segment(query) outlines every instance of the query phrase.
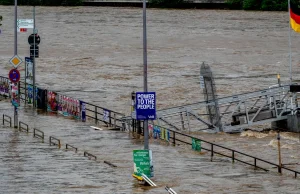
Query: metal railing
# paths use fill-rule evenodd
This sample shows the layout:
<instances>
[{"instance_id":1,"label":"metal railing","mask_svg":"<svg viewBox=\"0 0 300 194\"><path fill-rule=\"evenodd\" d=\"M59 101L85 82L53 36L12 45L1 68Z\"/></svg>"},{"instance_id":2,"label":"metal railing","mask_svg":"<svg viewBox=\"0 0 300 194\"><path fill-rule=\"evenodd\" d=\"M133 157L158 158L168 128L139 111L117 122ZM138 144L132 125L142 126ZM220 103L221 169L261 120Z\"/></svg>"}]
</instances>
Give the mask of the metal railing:
<instances>
[{"instance_id":1,"label":"metal railing","mask_svg":"<svg viewBox=\"0 0 300 194\"><path fill-rule=\"evenodd\" d=\"M87 102L81 101L86 104L86 117L94 120L97 125L98 122L102 122L106 124L107 126L117 128L123 129L124 126L123 119L122 119L125 115L109 109L95 105L92 104ZM23 81L19 81L19 93L20 98L23 102L27 103L28 88L26 87L32 85L27 83ZM9 83L9 79L5 77L0 76L0 80L5 80L5 82ZM58 96L63 96L67 97L69 96L56 92ZM35 89L41 89L43 88L35 87ZM76 98L70 97L74 99Z\"/></svg>"},{"instance_id":2,"label":"metal railing","mask_svg":"<svg viewBox=\"0 0 300 194\"><path fill-rule=\"evenodd\" d=\"M44 132L40 130L34 128L33 131L33 137L41 138L44 142Z\"/></svg>"},{"instance_id":3,"label":"metal railing","mask_svg":"<svg viewBox=\"0 0 300 194\"><path fill-rule=\"evenodd\" d=\"M90 158L95 158L93 159L97 160L97 157L96 156L85 151L84 152L84 156Z\"/></svg>"},{"instance_id":4,"label":"metal railing","mask_svg":"<svg viewBox=\"0 0 300 194\"><path fill-rule=\"evenodd\" d=\"M69 144L66 144L66 149L68 150L70 146L71 149L75 149L75 152L79 151L77 150L79 149Z\"/></svg>"},{"instance_id":5,"label":"metal railing","mask_svg":"<svg viewBox=\"0 0 300 194\"><path fill-rule=\"evenodd\" d=\"M25 130L28 134L29 131L29 127L26 123L19 121L19 131ZM23 125L23 126L22 127L22 125ZM26 127L23 127L24 126Z\"/></svg>"},{"instance_id":6,"label":"metal railing","mask_svg":"<svg viewBox=\"0 0 300 194\"><path fill-rule=\"evenodd\" d=\"M98 124L98 121L105 123L108 126L116 128L121 128L123 127L122 122L123 124L123 120L122 119L125 115L102 107L85 102L86 106L86 116L92 119L94 119L95 123ZM107 114L105 118L105 113Z\"/></svg>"},{"instance_id":7,"label":"metal railing","mask_svg":"<svg viewBox=\"0 0 300 194\"><path fill-rule=\"evenodd\" d=\"M10 116L3 114L3 124L4 126L6 121L7 122L11 125L9 126L12 127L12 118ZM7 118L10 120L5 119Z\"/></svg>"},{"instance_id":8,"label":"metal railing","mask_svg":"<svg viewBox=\"0 0 300 194\"><path fill-rule=\"evenodd\" d=\"M190 135L176 131L175 130L167 129L170 133L170 137L169 142L173 144L175 146L177 141L185 144L192 145L192 143L187 141L190 139L193 139L201 141L201 149L205 150L209 152L210 152L211 161L213 161L213 158L215 154L217 154L231 159L233 164L236 161L252 166L256 169L260 169L265 171L269 171L269 170L265 168L258 165L258 162L261 163L277 168L279 173L281 173L283 168L284 169L293 173L294 173L294 177L297 178L298 174L300 174L300 172L271 162L265 160L233 149L214 143L204 140L200 138L194 137ZM141 134L143 134L143 127L142 122L140 122L141 126L134 126L132 127L132 131ZM208 145L202 146L202 142ZM244 157L243 159L236 157L240 156ZM245 158L248 159L252 160L252 162L248 160L245 160ZM137 125L135 124L137 123L133 122L131 123ZM158 138L161 139L160 135ZM226 153L223 152L228 152Z\"/></svg>"},{"instance_id":9,"label":"metal railing","mask_svg":"<svg viewBox=\"0 0 300 194\"><path fill-rule=\"evenodd\" d=\"M176 146L176 141L187 144L191 145L193 144L182 139L184 138L179 139L178 136L181 136L197 140L199 140L209 145L208 147L203 147L201 144L201 149L205 150L210 152L211 160L212 162L213 160L214 154L218 154L225 157L230 158L231 158L232 162L238 161L245 164L255 167L255 169L261 169L265 171L269 171L268 169L258 166L257 163L259 162L270 165L277 168L279 173L281 173L281 170L284 169L293 173L294 173L294 177L297 178L297 176L300 172L276 164L259 158L236 150L207 141L200 138L195 137L176 131L172 130L168 130L172 132L172 136L170 136L170 139L173 139L172 144ZM242 156L253 160L253 163L237 158L237 154L241 155ZM225 154L220 152L222 151L226 151L230 153L231 154ZM215 150L218 148L220 150Z\"/></svg>"},{"instance_id":10,"label":"metal railing","mask_svg":"<svg viewBox=\"0 0 300 194\"><path fill-rule=\"evenodd\" d=\"M53 145L58 146L59 150L61 147L61 141L58 139L52 136L50 136L49 139L49 145L52 146ZM54 140L56 141L53 141Z\"/></svg>"},{"instance_id":11,"label":"metal railing","mask_svg":"<svg viewBox=\"0 0 300 194\"><path fill-rule=\"evenodd\" d=\"M109 165L113 167L118 167L116 165L111 163L112 162L104 161L104 163Z\"/></svg>"}]
</instances>

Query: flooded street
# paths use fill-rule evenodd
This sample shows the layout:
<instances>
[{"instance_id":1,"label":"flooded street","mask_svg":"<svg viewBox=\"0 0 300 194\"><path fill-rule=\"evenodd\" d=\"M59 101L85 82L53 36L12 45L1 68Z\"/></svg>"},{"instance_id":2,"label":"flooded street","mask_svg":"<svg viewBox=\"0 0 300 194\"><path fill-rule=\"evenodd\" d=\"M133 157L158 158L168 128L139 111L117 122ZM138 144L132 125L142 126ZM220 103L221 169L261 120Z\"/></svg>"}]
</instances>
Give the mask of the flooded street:
<instances>
[{"instance_id":1,"label":"flooded street","mask_svg":"<svg viewBox=\"0 0 300 194\"><path fill-rule=\"evenodd\" d=\"M174 147L158 140L150 140L154 159L154 182L159 186L155 188L141 187L131 176L133 171L132 150L143 149L143 142L125 132L104 130L96 131L90 127L91 123L84 123L45 113L37 113L29 107L20 107L19 120L45 132L45 144L38 139L32 137L32 131L28 135L11 128L0 126L0 190L5 193L168 193L164 188L167 184L178 193L190 194L197 193L300 193L300 181L287 172L280 176L274 168L267 172L257 170L238 162L232 164L230 160L217 155L211 163L209 153L200 154L183 145ZM281 73L282 83L289 81L288 12L253 12L245 11L148 9L148 71L149 91L156 91L158 109L204 100L199 84L199 73L202 62L209 64L215 76L218 96L227 96L266 88L277 83L277 73ZM36 7L36 24L41 38L40 57L36 61L37 82L39 87L53 90L128 115L130 114L130 92L143 90L142 10L138 8L88 7ZM276 132L258 132L246 131L240 134L194 134L208 140L264 159L278 164ZM3 17L0 38L0 75L6 77L11 66L8 61L13 55L13 7L0 5L0 13ZM299 134L282 133L282 152L284 164L297 163L288 167L300 171ZM300 44L299 36L292 31L292 51L293 77L295 81L299 80ZM18 34L18 55L23 58L29 55L29 47L27 39L31 32ZM1 100L0 105L0 114L13 115L13 109L7 100ZM19 18L26 19L32 18L32 7L19 7ZM58 137L64 144L60 150L48 144L49 136ZM83 157L83 151L87 151L97 156L97 162ZM78 148L78 153L64 150L66 142ZM103 162L108 161L115 164L115 169ZM24 69L24 62L19 69Z\"/></svg>"},{"instance_id":2,"label":"flooded street","mask_svg":"<svg viewBox=\"0 0 300 194\"><path fill-rule=\"evenodd\" d=\"M188 194L199 193L298 193L300 186L299 179L295 179L286 173L281 176L273 169L269 172L257 170L238 162L233 165L229 159L215 156L212 163L208 154L204 152L200 154L192 151L190 147L182 146L174 147L158 140L151 140L150 146L154 154L154 181L159 187L153 188L140 186L130 175L133 171L132 150L143 148L143 143L127 133L107 130L99 131L91 128L85 123L67 119L61 116L55 116L43 113L37 114L30 108L20 109L20 120L28 124L31 129L34 127L45 132L45 142L32 137L32 130L28 135L11 128L1 126L0 134L1 166L1 175L0 188L5 193L72 193L76 192L81 193L167 193L164 188L167 185L172 188L178 193L184 193ZM62 142L62 149L58 149L54 146L49 146L48 142L49 136L58 137ZM97 156L97 161L89 160L83 156L83 150ZM78 148L78 152L65 150L65 144L69 144ZM1 114L11 105L1 102ZM108 161L118 167L114 168L103 162Z\"/></svg>"}]
</instances>

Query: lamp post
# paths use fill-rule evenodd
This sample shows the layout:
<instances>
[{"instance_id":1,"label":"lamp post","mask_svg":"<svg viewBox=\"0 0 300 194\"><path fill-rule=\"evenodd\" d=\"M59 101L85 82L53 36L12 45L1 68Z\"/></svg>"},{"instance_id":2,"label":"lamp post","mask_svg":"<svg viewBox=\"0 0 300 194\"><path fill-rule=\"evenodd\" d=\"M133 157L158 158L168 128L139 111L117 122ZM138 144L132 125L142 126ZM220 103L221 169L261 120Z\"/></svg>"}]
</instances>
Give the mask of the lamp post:
<instances>
[{"instance_id":1,"label":"lamp post","mask_svg":"<svg viewBox=\"0 0 300 194\"><path fill-rule=\"evenodd\" d=\"M143 65L144 69L143 73L144 77L144 92L148 92L147 77L147 41L146 16L146 0L143 0ZM149 134L148 127L148 119L144 120L144 149L147 150L149 149L149 143L148 138Z\"/></svg>"},{"instance_id":2,"label":"lamp post","mask_svg":"<svg viewBox=\"0 0 300 194\"><path fill-rule=\"evenodd\" d=\"M17 0L15 0L15 14L14 21L15 19L14 28L14 56L17 56ZM14 128L18 128L18 111L17 113L18 109L17 106L14 106ZM15 69L17 69L16 67ZM17 84L19 84L18 82ZM18 95L20 95L19 93Z\"/></svg>"}]
</instances>

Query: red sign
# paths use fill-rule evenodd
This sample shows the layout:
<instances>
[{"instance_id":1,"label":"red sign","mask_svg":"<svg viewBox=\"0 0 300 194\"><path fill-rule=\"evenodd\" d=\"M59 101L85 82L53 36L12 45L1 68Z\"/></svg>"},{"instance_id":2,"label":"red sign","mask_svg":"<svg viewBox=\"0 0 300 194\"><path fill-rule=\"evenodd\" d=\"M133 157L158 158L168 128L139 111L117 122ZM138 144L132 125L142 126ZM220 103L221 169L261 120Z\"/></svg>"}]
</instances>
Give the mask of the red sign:
<instances>
[{"instance_id":1,"label":"red sign","mask_svg":"<svg viewBox=\"0 0 300 194\"><path fill-rule=\"evenodd\" d=\"M20 72L16 69L11 69L9 73L9 78L11 82L16 83L20 80Z\"/></svg>"},{"instance_id":2,"label":"red sign","mask_svg":"<svg viewBox=\"0 0 300 194\"><path fill-rule=\"evenodd\" d=\"M27 28L20 28L20 30L18 31L23 32L27 32Z\"/></svg>"}]
</instances>

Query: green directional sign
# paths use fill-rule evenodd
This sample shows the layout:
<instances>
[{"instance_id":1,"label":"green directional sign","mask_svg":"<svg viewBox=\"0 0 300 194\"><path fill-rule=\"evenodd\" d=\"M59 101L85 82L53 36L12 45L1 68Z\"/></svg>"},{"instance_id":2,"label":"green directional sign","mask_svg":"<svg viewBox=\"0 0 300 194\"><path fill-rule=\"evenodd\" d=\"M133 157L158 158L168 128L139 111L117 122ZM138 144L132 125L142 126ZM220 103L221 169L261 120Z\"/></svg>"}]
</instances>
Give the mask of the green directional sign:
<instances>
[{"instance_id":1,"label":"green directional sign","mask_svg":"<svg viewBox=\"0 0 300 194\"><path fill-rule=\"evenodd\" d=\"M200 140L193 138L192 139L192 149L196 151L201 151L201 140Z\"/></svg>"},{"instance_id":2,"label":"green directional sign","mask_svg":"<svg viewBox=\"0 0 300 194\"><path fill-rule=\"evenodd\" d=\"M149 177L153 177L153 173L152 156L152 151L150 150L133 150L134 171L134 174L141 177L142 173Z\"/></svg>"}]
</instances>

